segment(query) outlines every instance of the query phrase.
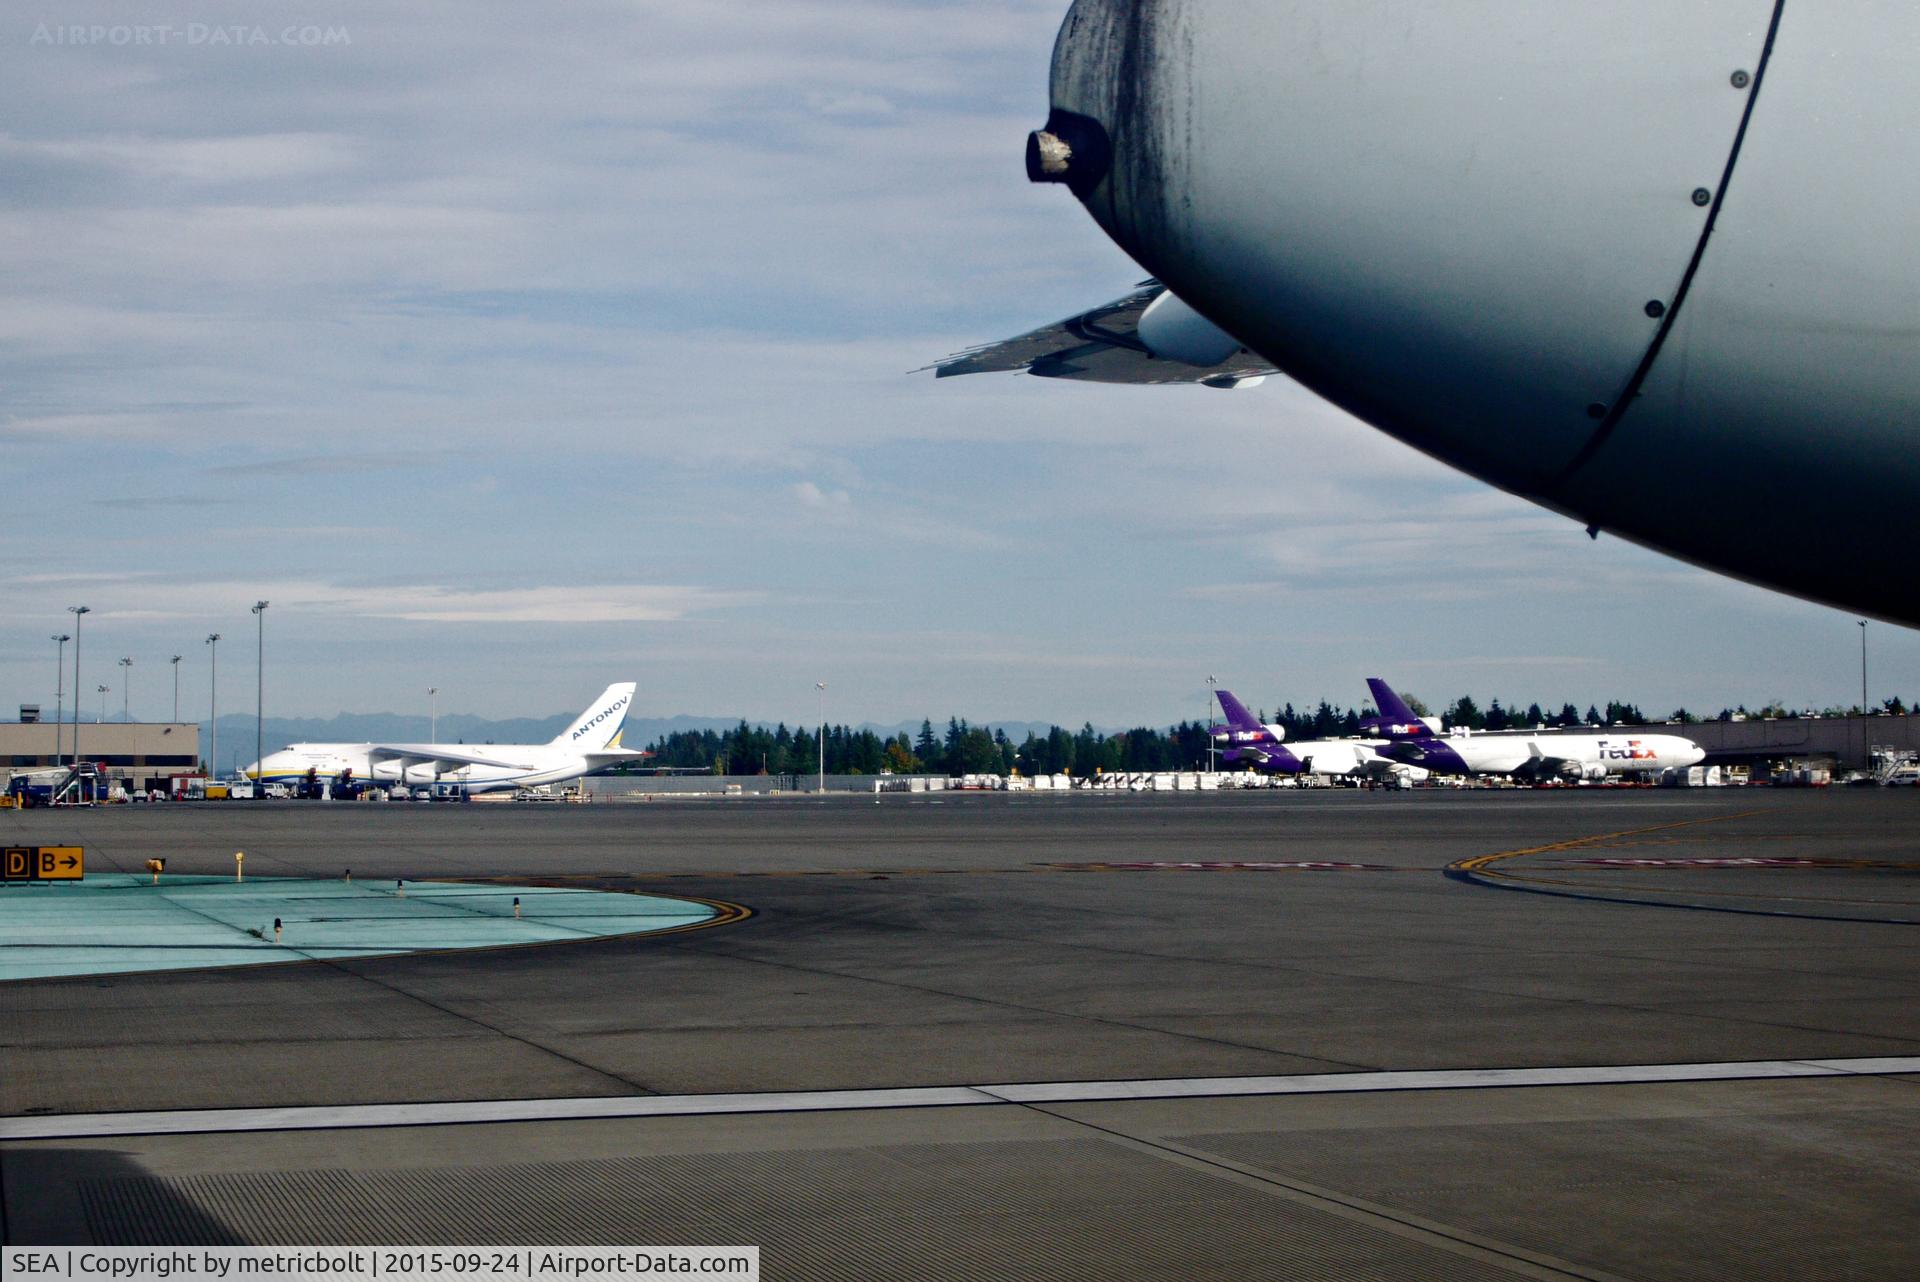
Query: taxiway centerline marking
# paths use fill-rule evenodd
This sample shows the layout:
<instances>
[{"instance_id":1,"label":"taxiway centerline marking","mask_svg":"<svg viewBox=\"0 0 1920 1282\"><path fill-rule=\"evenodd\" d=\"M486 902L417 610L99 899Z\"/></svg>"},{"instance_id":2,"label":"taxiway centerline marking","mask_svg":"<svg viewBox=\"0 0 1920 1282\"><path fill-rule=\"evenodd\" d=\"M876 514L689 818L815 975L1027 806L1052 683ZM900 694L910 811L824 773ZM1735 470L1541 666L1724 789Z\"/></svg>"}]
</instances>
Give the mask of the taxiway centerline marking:
<instances>
[{"instance_id":1,"label":"taxiway centerline marking","mask_svg":"<svg viewBox=\"0 0 1920 1282\"><path fill-rule=\"evenodd\" d=\"M1357 1072L1295 1075L958 1085L894 1088L711 1094L591 1097L101 1113L0 1118L0 1142L155 1134L197 1134L677 1116L1039 1104L1468 1089L1672 1083L1920 1074L1920 1056L1800 1060Z\"/></svg>"},{"instance_id":2,"label":"taxiway centerline marking","mask_svg":"<svg viewBox=\"0 0 1920 1282\"><path fill-rule=\"evenodd\" d=\"M1617 886L1506 871L1493 866L1527 856L1605 848L1624 839L1675 829L1753 817L1765 811L1751 810L1573 839L1460 859L1445 865L1441 872L1450 879L1495 889L1628 906L1862 924L1917 925L1920 921L1912 918L1846 916L1625 897L1595 892L1611 890L1652 894L1670 893L1669 888ZM1736 892L1690 891L1710 898L1749 899L1757 896ZM1806 902L1826 903L1867 902L1815 899ZM1802 897L1758 896L1781 902ZM1571 866L1548 864L1547 868L1567 868Z\"/></svg>"},{"instance_id":3,"label":"taxiway centerline marking","mask_svg":"<svg viewBox=\"0 0 1920 1282\"><path fill-rule=\"evenodd\" d=\"M1647 834L1747 818L1764 812L1758 810L1750 810L1594 835L1465 858L1449 864L1445 871L1471 874L1486 877L1509 877L1506 873L1491 870L1492 865L1529 855L1575 850L1622 839L1641 837Z\"/></svg>"}]
</instances>

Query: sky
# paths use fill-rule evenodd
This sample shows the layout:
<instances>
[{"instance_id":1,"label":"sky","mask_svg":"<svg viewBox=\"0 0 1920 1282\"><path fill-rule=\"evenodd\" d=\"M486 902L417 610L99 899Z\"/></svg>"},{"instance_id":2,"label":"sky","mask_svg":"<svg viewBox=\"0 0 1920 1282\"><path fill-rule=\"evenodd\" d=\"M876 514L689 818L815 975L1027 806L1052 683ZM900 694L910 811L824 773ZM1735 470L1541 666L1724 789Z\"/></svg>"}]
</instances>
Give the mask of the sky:
<instances>
[{"instance_id":1,"label":"sky","mask_svg":"<svg viewBox=\"0 0 1920 1282\"><path fill-rule=\"evenodd\" d=\"M510 718L571 710L616 678L640 682L635 712L813 722L825 681L828 717L851 723L933 717L1163 725L1204 711L1210 674L1255 705L1361 702L1373 674L1428 700L1637 701L1646 711L1857 702L1860 633L1851 616L1730 581L1604 536L1460 476L1276 378L1256 389L1110 388L1003 375L936 381L916 367L1122 295L1142 276L1064 191L1024 180L1024 135L1045 119L1047 58L1066 0L511 4L77 1L0 18L0 265L0 463L11 519L0 542L0 696L52 705L57 635L86 603L82 687L145 718L171 715L170 656L181 653L183 716L207 707L209 633L219 632L222 708L252 704L256 599L266 599L264 699L276 716L421 709ZM1869 627L1871 697L1920 695L1920 637L1877 623Z\"/></svg>"}]
</instances>

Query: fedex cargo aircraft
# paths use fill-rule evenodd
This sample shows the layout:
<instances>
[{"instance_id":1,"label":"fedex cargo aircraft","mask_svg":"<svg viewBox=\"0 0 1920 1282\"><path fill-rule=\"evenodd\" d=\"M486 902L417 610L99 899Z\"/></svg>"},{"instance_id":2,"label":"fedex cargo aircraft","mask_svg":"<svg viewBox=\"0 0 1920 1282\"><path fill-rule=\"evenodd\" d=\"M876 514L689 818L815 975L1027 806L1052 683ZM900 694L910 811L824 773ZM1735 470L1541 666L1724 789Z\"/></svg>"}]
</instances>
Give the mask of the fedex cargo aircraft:
<instances>
[{"instance_id":1,"label":"fedex cargo aircraft","mask_svg":"<svg viewBox=\"0 0 1920 1282\"><path fill-rule=\"evenodd\" d=\"M1398 768L1376 750L1381 744L1362 740L1300 740L1284 744L1284 726L1263 724L1229 691L1222 689L1215 691L1226 718L1226 724L1209 727L1212 738L1221 748L1221 758L1228 763L1244 763L1262 771L1284 774L1315 774L1333 776L1381 776Z\"/></svg>"},{"instance_id":2,"label":"fedex cargo aircraft","mask_svg":"<svg viewBox=\"0 0 1920 1282\"><path fill-rule=\"evenodd\" d=\"M1348 0L1074 0L1055 40L1048 121L1027 142L1029 177L1066 186L1105 232L1152 276L1132 293L1074 318L943 361L942 376L1001 368L1056 378L1234 387L1278 371L1418 450L1584 524L1769 587L1906 624L1920 624L1920 594L1909 560L1877 554L1920 498L1920 168L1911 159L1920 6L1654 0L1495 0L1429 5Z\"/></svg>"},{"instance_id":3,"label":"fedex cargo aircraft","mask_svg":"<svg viewBox=\"0 0 1920 1282\"><path fill-rule=\"evenodd\" d=\"M622 747L620 740L637 682L611 684L570 726L545 745L465 745L402 743L295 743L248 767L244 774L259 781L295 783L311 774L330 783L344 777L363 782L413 785L452 784L472 793L564 782L620 762L645 758L648 752Z\"/></svg>"},{"instance_id":4,"label":"fedex cargo aircraft","mask_svg":"<svg viewBox=\"0 0 1920 1282\"><path fill-rule=\"evenodd\" d=\"M1706 752L1685 737L1663 734L1467 733L1441 734L1432 718L1418 717L1393 689L1378 677L1367 679L1380 714L1368 727L1387 738L1377 750L1386 758L1447 775L1501 774L1536 782L1559 780L1596 781L1615 776L1689 767L1702 761Z\"/></svg>"}]
</instances>

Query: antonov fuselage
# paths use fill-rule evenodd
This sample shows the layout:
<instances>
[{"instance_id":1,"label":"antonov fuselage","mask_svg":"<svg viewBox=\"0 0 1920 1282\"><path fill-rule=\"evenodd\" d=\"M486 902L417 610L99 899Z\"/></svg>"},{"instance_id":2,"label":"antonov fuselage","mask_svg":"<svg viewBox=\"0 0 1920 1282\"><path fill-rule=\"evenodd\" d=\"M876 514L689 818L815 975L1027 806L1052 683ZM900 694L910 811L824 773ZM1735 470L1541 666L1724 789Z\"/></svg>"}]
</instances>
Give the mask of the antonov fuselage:
<instances>
[{"instance_id":1,"label":"antonov fuselage","mask_svg":"<svg viewBox=\"0 0 1920 1282\"><path fill-rule=\"evenodd\" d=\"M296 783L311 778L328 784L345 780L413 786L452 785L473 793L564 782L648 754L621 746L620 739L637 683L627 682L613 684L566 729L547 744L302 743L290 745L247 768L246 777L269 782Z\"/></svg>"}]
</instances>

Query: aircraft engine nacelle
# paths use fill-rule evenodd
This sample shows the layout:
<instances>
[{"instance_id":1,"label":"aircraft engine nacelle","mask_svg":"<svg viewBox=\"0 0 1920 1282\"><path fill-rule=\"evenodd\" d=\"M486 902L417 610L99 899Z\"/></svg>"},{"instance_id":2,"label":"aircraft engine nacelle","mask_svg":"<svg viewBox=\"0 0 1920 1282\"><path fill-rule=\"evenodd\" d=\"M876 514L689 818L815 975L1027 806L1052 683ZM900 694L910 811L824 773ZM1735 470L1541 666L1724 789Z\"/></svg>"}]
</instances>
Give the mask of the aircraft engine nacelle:
<instances>
[{"instance_id":1,"label":"aircraft engine nacelle","mask_svg":"<svg viewBox=\"0 0 1920 1282\"><path fill-rule=\"evenodd\" d=\"M373 761L368 777L377 782L402 784L409 786L428 786L438 778L431 766L415 762L407 763L391 759Z\"/></svg>"},{"instance_id":2,"label":"aircraft engine nacelle","mask_svg":"<svg viewBox=\"0 0 1920 1282\"><path fill-rule=\"evenodd\" d=\"M1920 591L1876 551L1920 496L1920 167L1910 163L1920 7L1880 2L1825 6L1742 0L1703 6L1659 0L1482 0L1468 5L1410 5L1377 0L1074 0L1054 50L1051 118L1028 148L1032 177L1066 183L1106 231L1208 326L1169 304L1157 340L1194 361L1213 355L1227 334L1331 401L1424 452L1580 521L1751 580L1911 624L1920 622Z\"/></svg>"},{"instance_id":3,"label":"aircraft engine nacelle","mask_svg":"<svg viewBox=\"0 0 1920 1282\"><path fill-rule=\"evenodd\" d=\"M1608 772L1605 766L1596 762L1580 763L1575 770L1575 777L1585 781L1592 782L1602 781L1608 777Z\"/></svg>"},{"instance_id":4,"label":"aircraft engine nacelle","mask_svg":"<svg viewBox=\"0 0 1920 1282\"><path fill-rule=\"evenodd\" d=\"M1221 363L1240 350L1241 344L1168 291L1146 307L1137 324L1137 336L1157 358L1175 360L1198 367L1208 367Z\"/></svg>"}]
</instances>

